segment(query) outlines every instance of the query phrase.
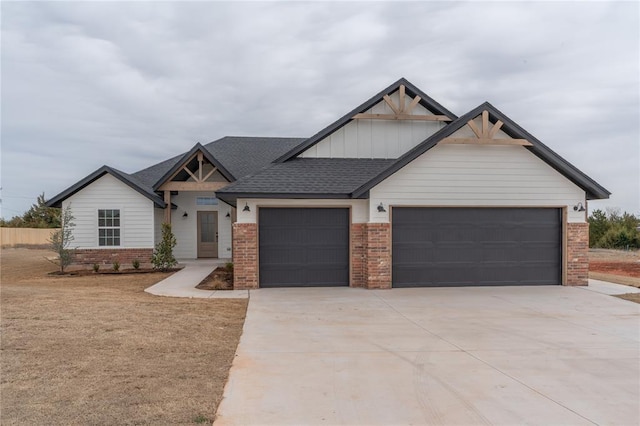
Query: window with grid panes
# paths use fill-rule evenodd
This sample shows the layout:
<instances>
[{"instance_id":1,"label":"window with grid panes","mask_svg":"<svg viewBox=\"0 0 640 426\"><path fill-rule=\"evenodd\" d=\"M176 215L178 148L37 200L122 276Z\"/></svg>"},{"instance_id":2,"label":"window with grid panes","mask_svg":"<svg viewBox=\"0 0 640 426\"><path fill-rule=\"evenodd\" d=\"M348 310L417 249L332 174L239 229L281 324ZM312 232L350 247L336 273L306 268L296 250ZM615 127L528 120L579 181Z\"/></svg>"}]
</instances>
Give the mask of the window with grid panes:
<instances>
[{"instance_id":1,"label":"window with grid panes","mask_svg":"<svg viewBox=\"0 0 640 426\"><path fill-rule=\"evenodd\" d=\"M100 209L98 212L98 238L99 246L120 246L120 209Z\"/></svg>"}]
</instances>

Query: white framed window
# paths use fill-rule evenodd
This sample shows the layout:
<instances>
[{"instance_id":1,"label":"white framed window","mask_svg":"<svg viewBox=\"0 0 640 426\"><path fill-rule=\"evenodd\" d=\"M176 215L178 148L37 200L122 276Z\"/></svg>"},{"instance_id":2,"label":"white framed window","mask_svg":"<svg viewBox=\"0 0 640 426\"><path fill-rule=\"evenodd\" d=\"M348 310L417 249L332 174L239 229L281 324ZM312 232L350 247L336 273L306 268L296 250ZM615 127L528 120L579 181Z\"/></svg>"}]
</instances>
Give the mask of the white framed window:
<instances>
[{"instance_id":1,"label":"white framed window","mask_svg":"<svg viewBox=\"0 0 640 426\"><path fill-rule=\"evenodd\" d=\"M98 246L120 246L120 209L98 209Z\"/></svg>"},{"instance_id":2,"label":"white framed window","mask_svg":"<svg viewBox=\"0 0 640 426\"><path fill-rule=\"evenodd\" d=\"M215 197L196 197L196 205L200 205L204 206L211 205L218 205L218 199Z\"/></svg>"}]
</instances>

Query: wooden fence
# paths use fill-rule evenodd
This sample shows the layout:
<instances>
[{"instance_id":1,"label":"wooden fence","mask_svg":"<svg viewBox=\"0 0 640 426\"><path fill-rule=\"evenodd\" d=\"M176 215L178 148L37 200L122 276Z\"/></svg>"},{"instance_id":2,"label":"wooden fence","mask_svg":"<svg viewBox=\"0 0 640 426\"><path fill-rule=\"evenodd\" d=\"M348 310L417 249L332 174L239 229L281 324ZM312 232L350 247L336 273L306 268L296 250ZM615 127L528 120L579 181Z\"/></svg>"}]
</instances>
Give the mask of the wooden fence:
<instances>
[{"instance_id":1,"label":"wooden fence","mask_svg":"<svg viewBox=\"0 0 640 426\"><path fill-rule=\"evenodd\" d=\"M0 246L5 247L43 246L49 245L49 239L52 233L57 229L47 228L43 229L31 228L12 228L0 227Z\"/></svg>"}]
</instances>

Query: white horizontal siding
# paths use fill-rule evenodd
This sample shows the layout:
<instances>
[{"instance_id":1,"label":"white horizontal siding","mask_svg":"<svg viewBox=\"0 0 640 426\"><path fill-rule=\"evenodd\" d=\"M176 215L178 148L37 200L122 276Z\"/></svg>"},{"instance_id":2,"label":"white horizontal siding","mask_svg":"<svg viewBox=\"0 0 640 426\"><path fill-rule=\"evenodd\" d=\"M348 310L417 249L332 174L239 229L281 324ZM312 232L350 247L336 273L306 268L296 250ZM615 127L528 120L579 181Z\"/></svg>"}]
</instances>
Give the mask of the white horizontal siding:
<instances>
[{"instance_id":1,"label":"white horizontal siding","mask_svg":"<svg viewBox=\"0 0 640 426\"><path fill-rule=\"evenodd\" d=\"M152 248L154 243L154 209L153 202L108 173L63 202L63 209L70 204L76 226L73 230L74 240L71 245L76 248L111 248L111 247L98 247L98 209L119 209L121 217L121 248Z\"/></svg>"},{"instance_id":2,"label":"white horizontal siding","mask_svg":"<svg viewBox=\"0 0 640 426\"><path fill-rule=\"evenodd\" d=\"M585 222L584 213L574 212L572 207L579 202L585 203L585 192L523 147L514 146L437 145L379 184L370 191L370 216L372 222L387 222L389 218L389 208L384 214L377 211L378 203L388 206L511 206L542 207L568 207L568 218L570 222Z\"/></svg>"},{"instance_id":3,"label":"white horizontal siding","mask_svg":"<svg viewBox=\"0 0 640 426\"><path fill-rule=\"evenodd\" d=\"M162 224L164 221L164 214L165 210L160 208L154 208L154 246L160 242L162 238Z\"/></svg>"},{"instance_id":4,"label":"white horizontal siding","mask_svg":"<svg viewBox=\"0 0 640 426\"><path fill-rule=\"evenodd\" d=\"M346 207L351 208L351 223L366 223L368 220L368 200L345 200L323 199L237 199L237 221L240 223L257 223L257 215L258 207L306 207L310 208L317 207ZM243 211L245 204L249 206L250 212Z\"/></svg>"},{"instance_id":5,"label":"white horizontal siding","mask_svg":"<svg viewBox=\"0 0 640 426\"><path fill-rule=\"evenodd\" d=\"M380 120L358 119L350 122L305 151L299 156L306 158L397 158L442 128L446 124L438 122L410 120L406 121L392 120ZM393 109L383 100L365 112L379 114L393 114ZM410 114L415 115L434 115L421 105L417 105ZM397 106L399 102L399 96L397 91L390 96ZM405 108L412 101L407 97L405 103Z\"/></svg>"},{"instance_id":6,"label":"white horizontal siding","mask_svg":"<svg viewBox=\"0 0 640 426\"><path fill-rule=\"evenodd\" d=\"M196 197L214 197L215 193L206 191L198 192L181 191L171 199L172 203L176 205L177 209L172 211L172 230L177 239L177 244L174 250L174 256L179 259L197 259L197 211L218 211L218 258L232 258L231 229L231 217L226 217L227 212L231 213L232 207L219 200L217 205L196 205ZM188 217L182 217L186 211Z\"/></svg>"}]
</instances>

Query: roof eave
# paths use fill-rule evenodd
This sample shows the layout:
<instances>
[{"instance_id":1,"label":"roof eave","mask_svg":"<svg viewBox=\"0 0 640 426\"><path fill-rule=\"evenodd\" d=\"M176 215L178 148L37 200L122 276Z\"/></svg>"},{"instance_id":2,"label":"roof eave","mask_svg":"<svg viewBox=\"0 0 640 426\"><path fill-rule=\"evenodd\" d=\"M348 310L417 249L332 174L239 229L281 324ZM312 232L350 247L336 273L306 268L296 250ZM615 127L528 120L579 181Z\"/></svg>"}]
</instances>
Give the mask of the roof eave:
<instances>
[{"instance_id":1,"label":"roof eave","mask_svg":"<svg viewBox=\"0 0 640 426\"><path fill-rule=\"evenodd\" d=\"M484 103L461 116L445 127L435 133L399 158L385 170L354 191L353 196L357 197L368 191L412 161L432 148L444 138L449 136L458 130L470 120L481 114L483 110L487 110L492 117L500 120L505 124L501 129L510 136L516 138L522 138L528 140L534 145L526 148L543 161L556 170L586 192L586 199L608 199L611 193L552 150L488 102Z\"/></svg>"},{"instance_id":2,"label":"roof eave","mask_svg":"<svg viewBox=\"0 0 640 426\"><path fill-rule=\"evenodd\" d=\"M216 196L226 203L235 207L239 198L246 199L254 199L258 198L271 199L349 199L354 198L348 193L304 193L300 192L294 193L281 193L241 192L229 192L225 193L217 192Z\"/></svg>"},{"instance_id":3,"label":"roof eave","mask_svg":"<svg viewBox=\"0 0 640 426\"><path fill-rule=\"evenodd\" d=\"M162 208L166 208L166 203L159 196L150 194L128 179L115 169L108 166L104 165L86 177L70 187L53 197L44 204L48 207L61 208L62 202L73 195L91 184L106 174L110 174L125 184L150 200L156 205Z\"/></svg>"}]
</instances>

